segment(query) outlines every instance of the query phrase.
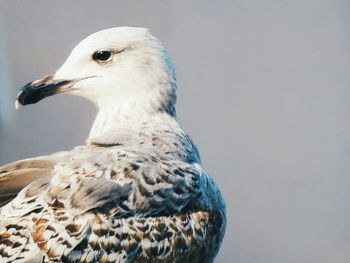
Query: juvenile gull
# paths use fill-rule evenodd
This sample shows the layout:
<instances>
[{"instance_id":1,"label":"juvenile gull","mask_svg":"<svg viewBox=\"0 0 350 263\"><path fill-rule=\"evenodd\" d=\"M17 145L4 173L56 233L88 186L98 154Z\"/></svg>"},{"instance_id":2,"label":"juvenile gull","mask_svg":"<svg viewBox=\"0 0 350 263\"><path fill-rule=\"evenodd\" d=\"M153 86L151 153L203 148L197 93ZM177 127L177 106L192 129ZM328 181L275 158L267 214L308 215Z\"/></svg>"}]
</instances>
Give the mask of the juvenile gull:
<instances>
[{"instance_id":1,"label":"juvenile gull","mask_svg":"<svg viewBox=\"0 0 350 263\"><path fill-rule=\"evenodd\" d=\"M177 122L175 109L176 95L176 79L174 67L165 48L147 29L141 28L120 27L103 30L88 37L78 44L58 71L24 86L18 96L16 106L36 103L46 97L59 93L69 93L85 97L93 101L99 110L97 116L85 145L76 147L71 151L19 161L0 167L0 226L0 262L212 262L217 254L225 232L226 220L225 204L219 190L211 177L203 170L197 148Z\"/></svg>"}]
</instances>

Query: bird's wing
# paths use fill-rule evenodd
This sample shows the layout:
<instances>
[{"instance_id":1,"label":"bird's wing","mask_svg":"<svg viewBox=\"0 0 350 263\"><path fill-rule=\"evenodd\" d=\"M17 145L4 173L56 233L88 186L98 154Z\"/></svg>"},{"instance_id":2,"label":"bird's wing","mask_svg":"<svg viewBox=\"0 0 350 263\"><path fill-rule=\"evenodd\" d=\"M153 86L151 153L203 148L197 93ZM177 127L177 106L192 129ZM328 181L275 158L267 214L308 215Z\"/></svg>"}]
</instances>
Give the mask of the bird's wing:
<instances>
[{"instance_id":1,"label":"bird's wing","mask_svg":"<svg viewBox=\"0 0 350 263\"><path fill-rule=\"evenodd\" d=\"M54 186L50 186L46 199L58 200L72 213L77 214L89 211L103 213L107 211L116 218L134 216L150 216L171 215L181 212L185 207L200 206L195 202L203 193L203 186L207 177L199 165L191 164L154 154L135 152L116 147L110 150L106 150L78 159L61 164L59 169L56 169L53 178L59 178Z\"/></svg>"},{"instance_id":2,"label":"bird's wing","mask_svg":"<svg viewBox=\"0 0 350 263\"><path fill-rule=\"evenodd\" d=\"M19 192L25 187L35 180L49 175L55 164L63 159L67 154L67 152L60 152L55 154L46 156L42 156L35 158L26 159L7 164L0 167L0 207L6 204L16 197Z\"/></svg>"},{"instance_id":3,"label":"bird's wing","mask_svg":"<svg viewBox=\"0 0 350 263\"><path fill-rule=\"evenodd\" d=\"M34 244L25 249L18 246L16 255L11 256L11 260L23 256L24 251L32 251L39 246L42 251L50 251L44 256L51 259L64 258L71 262L91 258L93 262L103 259L107 262L126 261L141 258L151 261L157 257L170 260L176 258L189 259L190 256L206 255L205 244L215 238L217 227L212 224L212 216L209 211L202 211L207 201L205 192L210 183L200 169L195 164L189 164L148 153L142 156L140 152L126 151L115 146L111 150L87 147L76 152L75 157L57 165L52 173L51 182L46 180L37 180L21 191L17 198L1 210L3 229L9 229L8 224L13 225L13 215L22 217L19 222L26 222L26 228L30 229L27 234ZM6 231L0 235L11 247L16 239L15 233L21 229L17 224L11 235Z\"/></svg>"}]
</instances>

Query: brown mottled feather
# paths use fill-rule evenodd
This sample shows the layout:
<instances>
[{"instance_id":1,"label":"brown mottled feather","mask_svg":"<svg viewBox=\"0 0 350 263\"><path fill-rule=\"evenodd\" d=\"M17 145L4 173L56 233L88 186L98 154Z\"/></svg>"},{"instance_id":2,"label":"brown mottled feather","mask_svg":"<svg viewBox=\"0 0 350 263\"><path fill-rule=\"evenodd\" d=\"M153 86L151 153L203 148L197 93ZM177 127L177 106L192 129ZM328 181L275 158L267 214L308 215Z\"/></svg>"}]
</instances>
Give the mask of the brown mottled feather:
<instances>
[{"instance_id":1,"label":"brown mottled feather","mask_svg":"<svg viewBox=\"0 0 350 263\"><path fill-rule=\"evenodd\" d=\"M222 240L225 226L225 210L220 194L212 180L199 165L198 158L185 146L170 146L162 141L159 134L155 149L154 142L145 127L145 133L133 139L135 144L110 146L92 144L75 148L69 155L64 155L51 171L50 177L44 177L35 181L21 191L16 199L0 210L0 242L0 255L9 262L39 254L44 258L44 262L211 262L216 254ZM178 141L189 140L185 134L170 133L166 135ZM197 160L195 163L186 160ZM177 147L177 152L171 149Z\"/></svg>"}]
</instances>

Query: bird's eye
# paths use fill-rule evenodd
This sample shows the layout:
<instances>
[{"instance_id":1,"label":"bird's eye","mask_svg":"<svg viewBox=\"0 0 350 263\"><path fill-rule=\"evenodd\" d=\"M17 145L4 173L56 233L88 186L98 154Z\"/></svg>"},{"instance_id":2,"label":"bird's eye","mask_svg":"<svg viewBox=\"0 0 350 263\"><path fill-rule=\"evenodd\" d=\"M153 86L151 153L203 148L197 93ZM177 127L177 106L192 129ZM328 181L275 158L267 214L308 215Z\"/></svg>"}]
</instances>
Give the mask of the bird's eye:
<instances>
[{"instance_id":1,"label":"bird's eye","mask_svg":"<svg viewBox=\"0 0 350 263\"><path fill-rule=\"evenodd\" d=\"M97 61L106 61L110 59L112 55L113 54L109 51L98 51L93 54L92 58Z\"/></svg>"}]
</instances>

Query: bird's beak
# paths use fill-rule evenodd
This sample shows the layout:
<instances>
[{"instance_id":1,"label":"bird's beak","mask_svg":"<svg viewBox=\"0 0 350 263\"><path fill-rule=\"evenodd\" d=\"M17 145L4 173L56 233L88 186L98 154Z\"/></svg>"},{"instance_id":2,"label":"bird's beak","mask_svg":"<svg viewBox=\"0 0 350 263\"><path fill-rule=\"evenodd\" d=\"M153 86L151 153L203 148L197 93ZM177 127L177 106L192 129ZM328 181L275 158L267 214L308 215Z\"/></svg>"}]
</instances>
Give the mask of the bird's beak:
<instances>
[{"instance_id":1,"label":"bird's beak","mask_svg":"<svg viewBox=\"0 0 350 263\"><path fill-rule=\"evenodd\" d=\"M73 85L78 81L74 80L54 80L52 74L49 74L40 79L29 83L24 86L19 93L17 97L15 105L17 110L21 105L33 104L49 96L60 93L67 92L71 90Z\"/></svg>"}]
</instances>

